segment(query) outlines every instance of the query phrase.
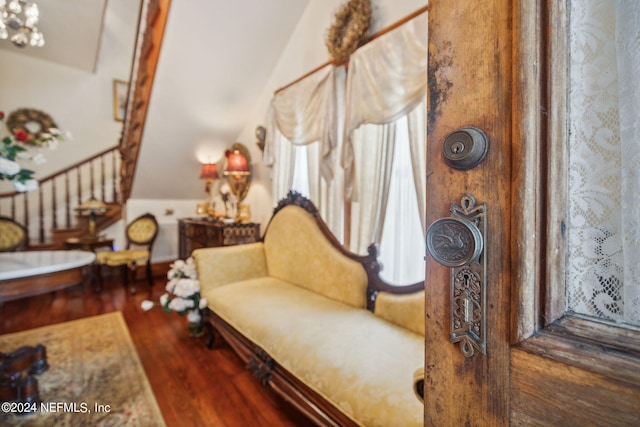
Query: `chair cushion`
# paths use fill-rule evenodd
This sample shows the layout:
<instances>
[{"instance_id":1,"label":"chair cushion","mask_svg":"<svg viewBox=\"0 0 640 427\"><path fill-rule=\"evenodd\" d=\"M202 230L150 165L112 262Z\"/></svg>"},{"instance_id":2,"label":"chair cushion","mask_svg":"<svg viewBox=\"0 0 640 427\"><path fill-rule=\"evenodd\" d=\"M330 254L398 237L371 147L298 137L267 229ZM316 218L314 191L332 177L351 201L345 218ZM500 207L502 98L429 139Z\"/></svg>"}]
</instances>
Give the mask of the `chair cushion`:
<instances>
[{"instance_id":1,"label":"chair cushion","mask_svg":"<svg viewBox=\"0 0 640 427\"><path fill-rule=\"evenodd\" d=\"M140 244L147 243L153 238L157 230L157 223L153 219L148 217L144 217L136 220L129 225L127 231L128 238L133 242Z\"/></svg>"},{"instance_id":2,"label":"chair cushion","mask_svg":"<svg viewBox=\"0 0 640 427\"><path fill-rule=\"evenodd\" d=\"M247 280L224 286L209 289L202 295L208 299L210 308L242 334L267 352L283 367L358 423L369 426L423 426L423 406L414 393L414 372L424 362L424 337L388 322L363 309L358 309L295 285L270 277ZM343 284L339 277L334 277L336 286Z\"/></svg>"},{"instance_id":3,"label":"chair cushion","mask_svg":"<svg viewBox=\"0 0 640 427\"><path fill-rule=\"evenodd\" d=\"M10 221L2 221L0 224L0 250L13 249L21 243L25 237L24 230L17 224Z\"/></svg>"},{"instance_id":4,"label":"chair cushion","mask_svg":"<svg viewBox=\"0 0 640 427\"><path fill-rule=\"evenodd\" d=\"M96 263L103 265L116 266L134 264L144 264L148 262L149 258L149 251L145 250L120 250L116 251L105 251L96 253Z\"/></svg>"},{"instance_id":5,"label":"chair cushion","mask_svg":"<svg viewBox=\"0 0 640 427\"><path fill-rule=\"evenodd\" d=\"M379 292L376 298L374 314L386 320L403 327L423 336L425 335L425 291L408 294L394 294L387 292Z\"/></svg>"}]
</instances>

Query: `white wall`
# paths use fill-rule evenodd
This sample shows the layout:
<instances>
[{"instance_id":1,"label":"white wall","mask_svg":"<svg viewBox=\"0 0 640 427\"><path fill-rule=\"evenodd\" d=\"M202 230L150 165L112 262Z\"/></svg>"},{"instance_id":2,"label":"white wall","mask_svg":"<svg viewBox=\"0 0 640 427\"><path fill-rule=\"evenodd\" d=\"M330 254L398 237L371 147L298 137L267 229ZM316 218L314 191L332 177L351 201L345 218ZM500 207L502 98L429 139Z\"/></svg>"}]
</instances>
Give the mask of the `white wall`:
<instances>
[{"instance_id":1,"label":"white wall","mask_svg":"<svg viewBox=\"0 0 640 427\"><path fill-rule=\"evenodd\" d=\"M73 139L60 144L57 150L45 150L44 153L48 160L44 165L22 164L36 172L36 179L58 171L62 165L68 165L90 156L119 142L122 124L113 119L112 89L114 79L128 80L138 17L139 0L109 0L106 8L104 31L95 74L23 55L17 51L3 50L0 54L0 110L7 114L18 108L33 108L49 114L61 129L72 133ZM13 191L13 187L4 180L0 184L0 192ZM4 136L7 131L3 123L0 134ZM46 43L55 43L53 39Z\"/></svg>"},{"instance_id":2,"label":"white wall","mask_svg":"<svg viewBox=\"0 0 640 427\"><path fill-rule=\"evenodd\" d=\"M199 180L201 163L220 161L225 151L236 141L244 142L253 152L253 137L248 140L238 140L237 136L247 120L247 105L252 105L267 80L303 11L307 0L190 0L172 2L169 13L156 73L137 166L136 176L131 194L133 198L161 199L194 198L204 197L203 182Z\"/></svg>"}]
</instances>

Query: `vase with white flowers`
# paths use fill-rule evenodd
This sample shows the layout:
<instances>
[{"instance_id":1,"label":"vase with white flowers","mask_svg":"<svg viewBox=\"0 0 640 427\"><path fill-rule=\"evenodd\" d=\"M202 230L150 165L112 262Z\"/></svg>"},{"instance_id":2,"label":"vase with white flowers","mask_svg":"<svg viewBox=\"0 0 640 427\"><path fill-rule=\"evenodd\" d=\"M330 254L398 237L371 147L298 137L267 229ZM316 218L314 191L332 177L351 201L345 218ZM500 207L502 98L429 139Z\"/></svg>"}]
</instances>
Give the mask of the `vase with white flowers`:
<instances>
[{"instance_id":1,"label":"vase with white flowers","mask_svg":"<svg viewBox=\"0 0 640 427\"><path fill-rule=\"evenodd\" d=\"M65 141L59 129L55 128L49 128L39 134L36 139L28 134L23 129L9 129L10 134L2 138L0 146L0 181L5 180L10 181L13 185L16 191L23 192L33 190L38 187L38 181L33 178L34 171L23 168L18 161L30 161L37 165L45 163L46 159L42 153L38 153L34 155L30 154L24 144L28 143L40 147L47 147L54 150L58 145L59 141ZM4 112L0 111L0 121L4 120L5 116Z\"/></svg>"},{"instance_id":2,"label":"vase with white flowers","mask_svg":"<svg viewBox=\"0 0 640 427\"><path fill-rule=\"evenodd\" d=\"M160 297L159 304L166 312L176 312L181 315L186 314L191 336L196 337L203 335L203 326L202 311L207 307L207 303L206 299L201 297L200 292L200 283L197 277L197 272L194 259L190 257L185 260L177 260L170 265L170 269L167 275L168 281L166 287L167 292ZM142 302L142 307L145 311L150 309L157 304L152 301L146 300Z\"/></svg>"}]
</instances>

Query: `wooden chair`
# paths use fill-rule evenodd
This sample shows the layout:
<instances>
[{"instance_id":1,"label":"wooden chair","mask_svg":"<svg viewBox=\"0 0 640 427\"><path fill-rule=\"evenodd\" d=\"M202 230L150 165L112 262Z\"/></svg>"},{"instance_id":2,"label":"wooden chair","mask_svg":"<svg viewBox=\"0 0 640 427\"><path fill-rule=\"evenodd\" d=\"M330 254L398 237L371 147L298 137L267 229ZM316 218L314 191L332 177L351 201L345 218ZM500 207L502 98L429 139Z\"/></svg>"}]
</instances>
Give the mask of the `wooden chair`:
<instances>
[{"instance_id":1,"label":"wooden chair","mask_svg":"<svg viewBox=\"0 0 640 427\"><path fill-rule=\"evenodd\" d=\"M28 235L25 227L11 218L4 216L0 216L0 252L7 252L27 249L28 243Z\"/></svg>"},{"instance_id":2,"label":"wooden chair","mask_svg":"<svg viewBox=\"0 0 640 427\"><path fill-rule=\"evenodd\" d=\"M152 286L153 282L151 271L151 258L152 248L158 232L158 224L156 218L151 213L147 213L135 219L126 227L126 248L121 250L97 252L96 257L96 261L99 271L100 289L103 289L103 266L123 268L124 285L128 287L129 281L126 269L130 271L132 278L131 293L135 294L136 291L135 286L136 270L138 265L146 264L146 273L149 286Z\"/></svg>"}]
</instances>

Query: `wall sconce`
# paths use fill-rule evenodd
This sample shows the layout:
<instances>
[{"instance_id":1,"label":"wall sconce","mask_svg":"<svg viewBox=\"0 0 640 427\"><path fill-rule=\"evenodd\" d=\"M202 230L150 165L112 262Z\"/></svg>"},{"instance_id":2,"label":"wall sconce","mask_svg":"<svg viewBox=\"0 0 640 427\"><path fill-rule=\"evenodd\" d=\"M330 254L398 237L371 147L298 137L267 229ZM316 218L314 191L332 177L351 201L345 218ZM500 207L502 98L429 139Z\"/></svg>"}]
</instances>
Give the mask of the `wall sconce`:
<instances>
[{"instance_id":1,"label":"wall sconce","mask_svg":"<svg viewBox=\"0 0 640 427\"><path fill-rule=\"evenodd\" d=\"M266 128L260 125L255 128L256 143L261 151L262 152L264 151L266 136Z\"/></svg>"}]
</instances>

